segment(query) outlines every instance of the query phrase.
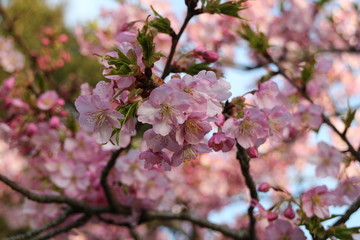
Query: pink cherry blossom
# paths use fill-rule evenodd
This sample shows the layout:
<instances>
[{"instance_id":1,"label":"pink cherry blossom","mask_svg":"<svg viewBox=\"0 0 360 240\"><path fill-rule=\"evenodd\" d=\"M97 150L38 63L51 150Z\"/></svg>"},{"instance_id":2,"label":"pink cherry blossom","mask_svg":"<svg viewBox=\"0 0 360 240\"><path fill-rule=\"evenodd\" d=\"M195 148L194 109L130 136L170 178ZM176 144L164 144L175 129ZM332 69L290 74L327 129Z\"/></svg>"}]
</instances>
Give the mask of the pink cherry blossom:
<instances>
[{"instance_id":1,"label":"pink cherry blossom","mask_svg":"<svg viewBox=\"0 0 360 240\"><path fill-rule=\"evenodd\" d=\"M187 111L191 103L188 94L174 90L174 89L166 85L162 85L152 91L149 97L149 100L145 101L138 109L138 119L140 122L152 124L153 126L154 132L163 136L169 134L172 129L178 127L178 125L184 123L187 118Z\"/></svg>"},{"instance_id":2,"label":"pink cherry blossom","mask_svg":"<svg viewBox=\"0 0 360 240\"><path fill-rule=\"evenodd\" d=\"M212 128L210 124L206 119L207 115L203 112L193 112L189 114L187 119L184 123L180 125L176 132L176 138L177 142L181 145L185 142L189 143L190 144L197 144L201 142L201 141L204 137Z\"/></svg>"},{"instance_id":3,"label":"pink cherry blossom","mask_svg":"<svg viewBox=\"0 0 360 240\"><path fill-rule=\"evenodd\" d=\"M322 113L322 108L318 105L312 104L308 105L304 105L300 104L298 110L294 116L294 123L297 128L304 126L307 126L313 129L318 129L322 123L323 122Z\"/></svg>"},{"instance_id":4,"label":"pink cherry blossom","mask_svg":"<svg viewBox=\"0 0 360 240\"><path fill-rule=\"evenodd\" d=\"M222 111L222 107L219 102L226 100L231 96L230 89L230 84L224 80L218 78L214 72L210 71L206 71L202 70L195 76L186 75L182 78L175 77L171 79L168 83L168 85L179 91L187 93L192 100L198 104L192 106L193 111L205 111L209 117L215 117L216 115L220 115Z\"/></svg>"},{"instance_id":5,"label":"pink cherry blossom","mask_svg":"<svg viewBox=\"0 0 360 240\"><path fill-rule=\"evenodd\" d=\"M186 162L194 159L198 157L200 153L207 153L211 151L211 150L206 144L200 143L196 145L187 144L189 145L182 146L184 147L178 151L174 153L171 159L172 161L172 165L176 167L177 166L179 166L182 162Z\"/></svg>"},{"instance_id":6,"label":"pink cherry blossom","mask_svg":"<svg viewBox=\"0 0 360 240\"><path fill-rule=\"evenodd\" d=\"M237 141L242 147L247 148L254 146L257 140L268 137L268 131L269 127L267 122L265 121L266 119L265 114L258 109L254 108L246 110L243 117L239 119L230 118L225 122L223 126L223 130L227 136L232 137L237 139Z\"/></svg>"},{"instance_id":7,"label":"pink cherry blossom","mask_svg":"<svg viewBox=\"0 0 360 240\"><path fill-rule=\"evenodd\" d=\"M259 85L259 90L255 92L255 101L258 106L262 108L266 108L270 109L274 107L279 104L279 100L278 97L280 92L277 83L276 83L272 81L267 81Z\"/></svg>"},{"instance_id":8,"label":"pink cherry blossom","mask_svg":"<svg viewBox=\"0 0 360 240\"><path fill-rule=\"evenodd\" d=\"M235 144L235 140L232 138L226 136L225 133L222 132L218 133L214 133L212 137L210 139L207 145L215 151L220 151L227 152L231 150Z\"/></svg>"},{"instance_id":9,"label":"pink cherry blossom","mask_svg":"<svg viewBox=\"0 0 360 240\"><path fill-rule=\"evenodd\" d=\"M352 177L342 180L335 190L335 194L337 195L339 200L338 202L340 205L345 204L349 204L356 200L360 195L360 178L358 177Z\"/></svg>"},{"instance_id":10,"label":"pink cherry blossom","mask_svg":"<svg viewBox=\"0 0 360 240\"><path fill-rule=\"evenodd\" d=\"M54 91L48 91L44 93L39 97L39 98L37 102L37 107L42 110L49 110L55 106L56 106L58 99L59 99L58 94Z\"/></svg>"},{"instance_id":11,"label":"pink cherry blossom","mask_svg":"<svg viewBox=\"0 0 360 240\"><path fill-rule=\"evenodd\" d=\"M80 124L84 131L93 132L98 142L103 143L107 142L110 138L112 132L114 128L121 128L119 120L125 118L122 114L113 109L111 104L107 102L101 100L98 95L82 95L84 96L79 96L75 102L76 109L79 111L80 115L79 120Z\"/></svg>"},{"instance_id":12,"label":"pink cherry blossom","mask_svg":"<svg viewBox=\"0 0 360 240\"><path fill-rule=\"evenodd\" d=\"M285 220L281 219L277 219L276 221L272 221L269 226L265 229L265 239L270 240L282 240L286 239L293 240L305 240L306 238L303 232L296 226L292 226L291 223Z\"/></svg>"},{"instance_id":13,"label":"pink cherry blossom","mask_svg":"<svg viewBox=\"0 0 360 240\"><path fill-rule=\"evenodd\" d=\"M274 141L275 143L278 142L285 137L285 133L287 128L290 123L291 119L291 115L285 107L281 106L275 106L270 110L266 110L265 112L268 120L269 130L269 134L270 140Z\"/></svg>"},{"instance_id":14,"label":"pink cherry blossom","mask_svg":"<svg viewBox=\"0 0 360 240\"><path fill-rule=\"evenodd\" d=\"M161 168L164 170L169 171L171 170L171 163L169 158L167 154L163 152L153 152L150 150L146 150L148 151L143 152L139 155L139 159L144 159L145 161L145 166L144 164L145 169L152 169L156 164L156 167Z\"/></svg>"},{"instance_id":15,"label":"pink cherry blossom","mask_svg":"<svg viewBox=\"0 0 360 240\"><path fill-rule=\"evenodd\" d=\"M344 154L343 154L333 147L329 145L324 142L319 142L318 145L319 151L318 155L313 161L316 165L316 175L320 177L326 177L328 176L337 177L338 173L340 169L340 165L342 162L344 158Z\"/></svg>"},{"instance_id":16,"label":"pink cherry blossom","mask_svg":"<svg viewBox=\"0 0 360 240\"><path fill-rule=\"evenodd\" d=\"M302 202L302 208L304 211L307 217L311 217L316 216L320 218L325 218L330 216L329 211L329 205L331 205L334 203L334 199L335 195L329 191L325 185L323 185L311 189L307 191L303 194L301 198Z\"/></svg>"}]
</instances>

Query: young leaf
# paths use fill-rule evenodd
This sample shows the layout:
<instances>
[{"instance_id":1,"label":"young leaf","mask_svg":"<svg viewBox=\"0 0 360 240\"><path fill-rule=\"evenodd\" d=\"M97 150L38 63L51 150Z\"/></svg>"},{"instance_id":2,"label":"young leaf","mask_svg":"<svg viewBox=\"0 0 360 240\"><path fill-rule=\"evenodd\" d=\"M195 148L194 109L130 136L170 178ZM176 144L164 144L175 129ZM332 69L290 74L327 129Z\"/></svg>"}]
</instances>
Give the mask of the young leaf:
<instances>
[{"instance_id":1,"label":"young leaf","mask_svg":"<svg viewBox=\"0 0 360 240\"><path fill-rule=\"evenodd\" d=\"M148 23L149 25L150 26L156 29L160 32L163 33L170 35L170 36L174 34L174 32L171 26L169 19L162 17L159 13L155 11L153 7L151 5L151 8L154 13L156 17L156 18Z\"/></svg>"}]
</instances>

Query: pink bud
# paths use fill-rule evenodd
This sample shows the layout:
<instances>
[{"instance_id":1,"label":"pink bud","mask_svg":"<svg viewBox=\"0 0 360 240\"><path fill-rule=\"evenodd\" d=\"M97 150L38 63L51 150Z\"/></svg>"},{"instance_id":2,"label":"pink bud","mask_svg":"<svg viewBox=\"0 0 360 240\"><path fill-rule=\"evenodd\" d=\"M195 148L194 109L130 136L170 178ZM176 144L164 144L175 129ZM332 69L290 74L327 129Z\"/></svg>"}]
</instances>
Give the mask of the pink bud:
<instances>
[{"instance_id":1,"label":"pink bud","mask_svg":"<svg viewBox=\"0 0 360 240\"><path fill-rule=\"evenodd\" d=\"M27 128L26 130L26 134L29 136L31 136L35 134L36 132L37 134L38 129L37 125L34 123L30 123Z\"/></svg>"},{"instance_id":2,"label":"pink bud","mask_svg":"<svg viewBox=\"0 0 360 240\"><path fill-rule=\"evenodd\" d=\"M45 46L51 45L50 44L51 42L49 38L45 37L41 39L41 44Z\"/></svg>"},{"instance_id":3,"label":"pink bud","mask_svg":"<svg viewBox=\"0 0 360 240\"><path fill-rule=\"evenodd\" d=\"M43 30L44 33L48 35L52 35L53 33L53 29L50 27L44 27Z\"/></svg>"},{"instance_id":4,"label":"pink bud","mask_svg":"<svg viewBox=\"0 0 360 240\"><path fill-rule=\"evenodd\" d=\"M254 147L249 147L251 148L247 149L247 152L250 158L258 158L259 156L257 149Z\"/></svg>"},{"instance_id":5,"label":"pink bud","mask_svg":"<svg viewBox=\"0 0 360 240\"><path fill-rule=\"evenodd\" d=\"M66 112L68 111L63 110L60 112L60 116L65 117L66 117L68 113Z\"/></svg>"},{"instance_id":6,"label":"pink bud","mask_svg":"<svg viewBox=\"0 0 360 240\"><path fill-rule=\"evenodd\" d=\"M274 212L271 212L267 214L267 217L268 221L272 221L277 219L278 218L278 214L275 210Z\"/></svg>"},{"instance_id":7,"label":"pink bud","mask_svg":"<svg viewBox=\"0 0 360 240\"><path fill-rule=\"evenodd\" d=\"M269 184L265 182L265 183L260 184L258 188L258 191L263 192L268 192L270 188L270 185Z\"/></svg>"},{"instance_id":8,"label":"pink bud","mask_svg":"<svg viewBox=\"0 0 360 240\"><path fill-rule=\"evenodd\" d=\"M219 127L220 127L224 124L225 120L225 116L222 114L218 115L218 117L219 121L214 123L216 124L215 125Z\"/></svg>"},{"instance_id":9,"label":"pink bud","mask_svg":"<svg viewBox=\"0 0 360 240\"><path fill-rule=\"evenodd\" d=\"M68 41L68 36L65 34L61 34L58 38L57 40L62 43L64 43Z\"/></svg>"},{"instance_id":10,"label":"pink bud","mask_svg":"<svg viewBox=\"0 0 360 240\"><path fill-rule=\"evenodd\" d=\"M14 77L10 77L5 80L4 81L4 85L7 90L10 90L14 87L15 83L15 79Z\"/></svg>"},{"instance_id":11,"label":"pink bud","mask_svg":"<svg viewBox=\"0 0 360 240\"><path fill-rule=\"evenodd\" d=\"M295 212L293 210L291 205L289 203L289 205L286 209L284 213L284 216L289 219L293 219L295 216Z\"/></svg>"},{"instance_id":12,"label":"pink bud","mask_svg":"<svg viewBox=\"0 0 360 240\"><path fill-rule=\"evenodd\" d=\"M203 52L203 57L205 61L205 62L212 63L217 61L219 57L217 53L213 51L207 51Z\"/></svg>"},{"instance_id":13,"label":"pink bud","mask_svg":"<svg viewBox=\"0 0 360 240\"><path fill-rule=\"evenodd\" d=\"M49 122L50 127L56 129L59 127L61 122L59 117L55 116L52 116Z\"/></svg>"},{"instance_id":14,"label":"pink bud","mask_svg":"<svg viewBox=\"0 0 360 240\"><path fill-rule=\"evenodd\" d=\"M59 98L56 103L58 106L64 106L65 104L65 103L64 99L60 98Z\"/></svg>"}]
</instances>

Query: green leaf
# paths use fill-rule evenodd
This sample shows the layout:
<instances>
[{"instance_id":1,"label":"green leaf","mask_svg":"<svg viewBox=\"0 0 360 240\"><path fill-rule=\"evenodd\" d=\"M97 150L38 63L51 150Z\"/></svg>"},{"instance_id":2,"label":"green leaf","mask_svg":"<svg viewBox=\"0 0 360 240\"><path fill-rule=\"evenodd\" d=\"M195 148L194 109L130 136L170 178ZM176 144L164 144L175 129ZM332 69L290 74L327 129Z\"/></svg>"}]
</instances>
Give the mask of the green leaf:
<instances>
[{"instance_id":1,"label":"green leaf","mask_svg":"<svg viewBox=\"0 0 360 240\"><path fill-rule=\"evenodd\" d=\"M104 60L107 60L109 65L113 65L115 67L112 67L111 71L107 74L105 75L115 75L126 76L135 75L137 70L137 58L135 53L134 50L130 49L126 54L126 55L119 50L120 49L116 49L117 54L118 52L118 57L114 57L109 55L105 55L101 58Z\"/></svg>"},{"instance_id":2,"label":"green leaf","mask_svg":"<svg viewBox=\"0 0 360 240\"><path fill-rule=\"evenodd\" d=\"M319 1L315 1L315 3L317 6L317 7L321 8L327 3L331 1L332 0L317 0Z\"/></svg>"},{"instance_id":3,"label":"green leaf","mask_svg":"<svg viewBox=\"0 0 360 240\"><path fill-rule=\"evenodd\" d=\"M341 118L341 119L343 122L345 126L345 128L344 132L346 132L351 125L351 124L353 121L355 117L356 111L356 109L352 110L349 106L346 116Z\"/></svg>"},{"instance_id":4,"label":"green leaf","mask_svg":"<svg viewBox=\"0 0 360 240\"><path fill-rule=\"evenodd\" d=\"M194 64L189 67L185 70L185 73L192 75L195 75L199 73L200 71L205 70L210 71L208 70L213 70L213 69L209 67L209 63L198 63Z\"/></svg>"},{"instance_id":5,"label":"green leaf","mask_svg":"<svg viewBox=\"0 0 360 240\"><path fill-rule=\"evenodd\" d=\"M220 0L214 0L212 1L208 1L206 5L206 6L203 7L203 11L207 13L214 14L222 14L238 18L243 19L239 16L238 12L245 9L245 8L241 6L241 3L245 1L228 2L222 3L221 4Z\"/></svg>"},{"instance_id":6,"label":"green leaf","mask_svg":"<svg viewBox=\"0 0 360 240\"><path fill-rule=\"evenodd\" d=\"M248 24L242 24L241 30L239 31L238 32L238 33L242 38L248 42L250 47L256 51L260 53L264 53L270 46L270 45L266 36L261 32L254 32Z\"/></svg>"},{"instance_id":7,"label":"green leaf","mask_svg":"<svg viewBox=\"0 0 360 240\"><path fill-rule=\"evenodd\" d=\"M338 226L334 229L330 229L329 232L330 235L335 237L339 239L346 240L352 240L354 239L352 235L355 234L359 233L359 227L351 228L347 228L346 225L342 224L343 225Z\"/></svg>"},{"instance_id":8,"label":"green leaf","mask_svg":"<svg viewBox=\"0 0 360 240\"><path fill-rule=\"evenodd\" d=\"M151 8L157 18L156 18L148 23L149 25L149 26L153 27L159 31L159 32L164 33L170 35L170 36L174 34L174 32L171 26L169 19L162 17L159 13L155 11L153 7L151 5Z\"/></svg>"},{"instance_id":9,"label":"green leaf","mask_svg":"<svg viewBox=\"0 0 360 240\"><path fill-rule=\"evenodd\" d=\"M153 42L155 33L149 29L150 28L146 24L141 31L139 29L137 39L143 51L143 58L142 60L146 68L153 68L155 62L159 60L159 59L164 56L159 52L155 52L155 45Z\"/></svg>"}]
</instances>

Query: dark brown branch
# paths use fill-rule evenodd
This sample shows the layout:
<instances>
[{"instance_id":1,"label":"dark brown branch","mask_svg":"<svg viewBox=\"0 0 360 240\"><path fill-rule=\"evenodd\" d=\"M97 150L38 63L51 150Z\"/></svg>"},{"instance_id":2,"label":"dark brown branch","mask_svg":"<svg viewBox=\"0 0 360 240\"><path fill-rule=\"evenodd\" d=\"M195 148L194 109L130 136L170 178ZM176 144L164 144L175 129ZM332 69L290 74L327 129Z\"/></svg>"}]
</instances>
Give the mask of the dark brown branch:
<instances>
[{"instance_id":1,"label":"dark brown branch","mask_svg":"<svg viewBox=\"0 0 360 240\"><path fill-rule=\"evenodd\" d=\"M43 226L28 232L3 239L4 240L24 240L29 239L41 233L57 226L61 224L66 221L73 212L72 209L67 209L62 215Z\"/></svg>"},{"instance_id":2,"label":"dark brown branch","mask_svg":"<svg viewBox=\"0 0 360 240\"><path fill-rule=\"evenodd\" d=\"M346 222L351 216L354 213L360 208L360 196L348 209L343 216L334 223L333 226L337 226Z\"/></svg>"},{"instance_id":3,"label":"dark brown branch","mask_svg":"<svg viewBox=\"0 0 360 240\"><path fill-rule=\"evenodd\" d=\"M354 47L348 47L350 48L340 49L336 48L324 49L319 49L318 52L325 53L360 53L360 49L358 49Z\"/></svg>"},{"instance_id":4,"label":"dark brown branch","mask_svg":"<svg viewBox=\"0 0 360 240\"><path fill-rule=\"evenodd\" d=\"M250 192L251 199L254 199L258 201L258 195L256 190L256 186L254 182L250 173L250 159L245 149L242 147L237 143L237 158L240 164L242 174L244 178L246 185L248 188ZM256 232L255 227L256 223L256 219L253 213L254 209L254 207L251 203L248 209L249 220L250 218L249 231L250 239L256 239Z\"/></svg>"},{"instance_id":5,"label":"dark brown branch","mask_svg":"<svg viewBox=\"0 0 360 240\"><path fill-rule=\"evenodd\" d=\"M142 240L142 238L133 226L129 226L128 229L130 233L134 240Z\"/></svg>"},{"instance_id":6,"label":"dark brown branch","mask_svg":"<svg viewBox=\"0 0 360 240\"><path fill-rule=\"evenodd\" d=\"M217 231L228 237L230 237L237 240L247 239L251 239L249 236L249 232L246 230L237 230L229 228L227 226L215 224L208 221L204 219L195 217L186 213L182 213L176 214L167 212L149 211L144 211L141 218L140 223L146 222L154 220L177 220L188 221L198 226L210 229L216 231Z\"/></svg>"},{"instance_id":7,"label":"dark brown branch","mask_svg":"<svg viewBox=\"0 0 360 240\"><path fill-rule=\"evenodd\" d=\"M257 70L268 66L270 64L268 63L259 63L259 64L252 66L250 66L238 64L226 66L227 67L243 71L248 71Z\"/></svg>"},{"instance_id":8,"label":"dark brown branch","mask_svg":"<svg viewBox=\"0 0 360 240\"><path fill-rule=\"evenodd\" d=\"M172 39L172 43L169 55L167 59L163 73L161 78L164 79L169 75L171 67L171 63L175 54L177 45L187 25L193 16L198 15L201 13L201 10L197 9L196 11L195 9L196 5L190 4L188 7L186 17L178 33L177 34L173 34L171 35Z\"/></svg>"},{"instance_id":9,"label":"dark brown branch","mask_svg":"<svg viewBox=\"0 0 360 240\"><path fill-rule=\"evenodd\" d=\"M114 166L116 162L117 159L123 150L124 149L118 149L112 153L111 157L102 171L101 178L100 182L104 190L105 195L110 207L113 209L115 209L116 204L111 191L110 187L108 183L108 177L111 170Z\"/></svg>"},{"instance_id":10,"label":"dark brown branch","mask_svg":"<svg viewBox=\"0 0 360 240\"><path fill-rule=\"evenodd\" d=\"M0 181L1 181L7 185L15 191L20 193L27 198L33 201L35 201L41 203L49 203L66 204L74 208L74 209L81 210L84 212L92 212L92 209L85 203L68 197L63 195L56 195L38 194L26 189L15 182L4 176L4 175L0 174Z\"/></svg>"},{"instance_id":11,"label":"dark brown branch","mask_svg":"<svg viewBox=\"0 0 360 240\"><path fill-rule=\"evenodd\" d=\"M108 177L113 167L115 166L117 158L118 158L123 150L126 150L123 148L117 150L113 152L111 157L110 159L102 171L100 182L104 190L105 195L109 205L112 210L118 213L130 214L130 209L121 206L116 202L111 190L111 189L108 183ZM130 146L131 145L127 146L130 147Z\"/></svg>"},{"instance_id":12,"label":"dark brown branch","mask_svg":"<svg viewBox=\"0 0 360 240\"><path fill-rule=\"evenodd\" d=\"M34 240L46 240L56 236L62 233L65 233L71 230L71 229L80 227L87 223L90 218L91 218L91 214L86 214L84 215L72 223L68 225L61 228L56 229L51 232L48 233L48 234L35 238L31 239Z\"/></svg>"}]
</instances>

